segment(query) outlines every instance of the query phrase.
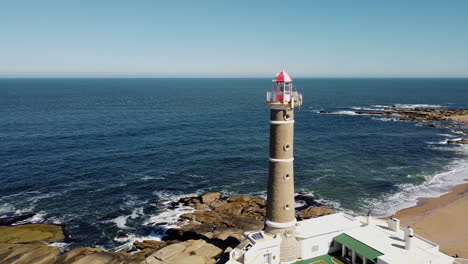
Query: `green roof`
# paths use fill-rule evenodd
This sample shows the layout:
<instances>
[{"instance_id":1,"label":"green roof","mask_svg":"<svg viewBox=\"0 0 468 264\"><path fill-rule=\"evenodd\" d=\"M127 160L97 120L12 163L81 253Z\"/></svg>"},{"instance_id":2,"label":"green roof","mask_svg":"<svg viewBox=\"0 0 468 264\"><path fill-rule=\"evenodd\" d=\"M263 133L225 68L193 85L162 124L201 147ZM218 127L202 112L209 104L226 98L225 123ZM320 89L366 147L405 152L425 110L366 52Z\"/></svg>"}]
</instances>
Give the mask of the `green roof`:
<instances>
[{"instance_id":1,"label":"green roof","mask_svg":"<svg viewBox=\"0 0 468 264\"><path fill-rule=\"evenodd\" d=\"M343 233L333 238L335 239L334 240L353 250L360 255L361 255L370 260L375 261L376 261L377 256L378 257L384 254L380 252L359 241L344 233Z\"/></svg>"}]
</instances>

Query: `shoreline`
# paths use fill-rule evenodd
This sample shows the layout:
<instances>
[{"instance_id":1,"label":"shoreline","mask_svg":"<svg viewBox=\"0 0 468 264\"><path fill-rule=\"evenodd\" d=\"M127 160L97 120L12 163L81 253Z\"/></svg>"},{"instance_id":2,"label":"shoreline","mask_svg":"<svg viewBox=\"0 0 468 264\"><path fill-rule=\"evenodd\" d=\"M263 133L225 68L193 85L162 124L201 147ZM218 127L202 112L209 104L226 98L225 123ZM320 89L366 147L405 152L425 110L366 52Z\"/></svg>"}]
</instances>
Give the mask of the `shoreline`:
<instances>
[{"instance_id":1,"label":"shoreline","mask_svg":"<svg viewBox=\"0 0 468 264\"><path fill-rule=\"evenodd\" d=\"M450 192L443 194L438 197L429 198L423 197L418 198L418 204L398 211L393 215L400 220L403 226L410 226L414 229L416 234L420 235L440 245L440 250L445 253L451 256L457 255L461 258L468 258L468 225L465 223L468 218L468 183L464 183L454 187Z\"/></svg>"}]
</instances>

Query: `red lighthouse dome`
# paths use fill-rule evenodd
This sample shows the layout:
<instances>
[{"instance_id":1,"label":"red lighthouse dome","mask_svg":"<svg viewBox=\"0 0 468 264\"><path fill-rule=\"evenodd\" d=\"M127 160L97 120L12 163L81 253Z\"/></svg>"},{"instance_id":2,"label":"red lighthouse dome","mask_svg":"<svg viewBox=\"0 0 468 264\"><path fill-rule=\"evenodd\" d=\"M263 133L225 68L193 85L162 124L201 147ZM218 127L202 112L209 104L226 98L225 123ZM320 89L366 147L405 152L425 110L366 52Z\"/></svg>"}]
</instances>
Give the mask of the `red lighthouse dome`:
<instances>
[{"instance_id":1,"label":"red lighthouse dome","mask_svg":"<svg viewBox=\"0 0 468 264\"><path fill-rule=\"evenodd\" d=\"M276 80L273 81L280 82L291 82L293 81L289 74L287 73L283 70L281 72L277 73L275 77L276 77Z\"/></svg>"},{"instance_id":2,"label":"red lighthouse dome","mask_svg":"<svg viewBox=\"0 0 468 264\"><path fill-rule=\"evenodd\" d=\"M281 107L293 107L302 105L302 97L297 91L293 91L293 80L289 74L283 70L276 74L274 79L272 80L273 84L272 90L269 92L267 92L267 102L270 106Z\"/></svg>"}]
</instances>

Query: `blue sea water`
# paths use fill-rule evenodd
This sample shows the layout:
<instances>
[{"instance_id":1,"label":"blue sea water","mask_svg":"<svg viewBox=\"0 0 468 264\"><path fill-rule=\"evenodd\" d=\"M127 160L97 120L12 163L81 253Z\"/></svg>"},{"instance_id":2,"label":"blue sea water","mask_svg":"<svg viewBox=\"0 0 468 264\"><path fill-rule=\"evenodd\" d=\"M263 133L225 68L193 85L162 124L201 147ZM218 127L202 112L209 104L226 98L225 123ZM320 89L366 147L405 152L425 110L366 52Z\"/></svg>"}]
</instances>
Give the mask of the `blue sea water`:
<instances>
[{"instance_id":1,"label":"blue sea water","mask_svg":"<svg viewBox=\"0 0 468 264\"><path fill-rule=\"evenodd\" d=\"M126 250L133 239L157 238L166 227L172 225L184 208L174 211L167 210L168 204L182 197L210 191L221 191L227 194L245 194L265 196L268 169L269 115L264 93L270 89L270 79L253 79L0 79L0 217L32 212L38 215L27 221L65 224L68 232L75 241L67 246L99 246L109 249ZM446 140L463 136L445 128L426 127L416 122L397 121L392 117L354 114L359 109L382 109L386 106L444 108L468 108L468 79L296 79L295 84L304 97L304 106L296 111L295 152L295 176L297 192L304 192L340 210L363 214L370 209L377 215L390 214L403 207L414 205L418 196L437 196L468 178L468 151L466 147L446 144ZM331 113L319 114L321 110Z\"/></svg>"}]
</instances>

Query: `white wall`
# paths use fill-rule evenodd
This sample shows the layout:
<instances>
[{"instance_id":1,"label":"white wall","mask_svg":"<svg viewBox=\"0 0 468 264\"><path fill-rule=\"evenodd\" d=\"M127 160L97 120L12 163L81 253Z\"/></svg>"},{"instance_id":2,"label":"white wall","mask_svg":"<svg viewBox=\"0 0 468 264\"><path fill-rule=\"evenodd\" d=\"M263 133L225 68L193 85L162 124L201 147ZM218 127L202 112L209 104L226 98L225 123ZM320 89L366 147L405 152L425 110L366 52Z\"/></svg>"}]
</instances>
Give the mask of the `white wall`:
<instances>
[{"instance_id":1,"label":"white wall","mask_svg":"<svg viewBox=\"0 0 468 264\"><path fill-rule=\"evenodd\" d=\"M391 264L389 263L384 261L378 258L377 259L377 263L375 264Z\"/></svg>"},{"instance_id":2,"label":"white wall","mask_svg":"<svg viewBox=\"0 0 468 264\"><path fill-rule=\"evenodd\" d=\"M271 254L270 263L275 264L280 264L280 244L281 238L267 241L259 241L252 246L244 255L244 264L264 264L264 254Z\"/></svg>"},{"instance_id":3,"label":"white wall","mask_svg":"<svg viewBox=\"0 0 468 264\"><path fill-rule=\"evenodd\" d=\"M300 247L300 257L303 259L307 259L333 252L341 250L341 246L337 246L335 242L334 248L330 248L330 244L332 243L334 237L340 233L338 232L335 232L316 237L308 238L304 239L298 238L298 242Z\"/></svg>"}]
</instances>

